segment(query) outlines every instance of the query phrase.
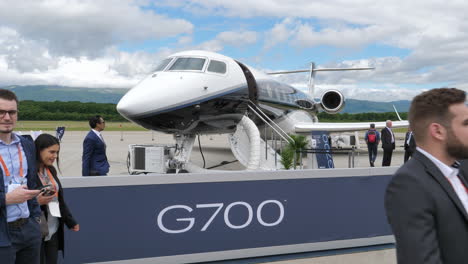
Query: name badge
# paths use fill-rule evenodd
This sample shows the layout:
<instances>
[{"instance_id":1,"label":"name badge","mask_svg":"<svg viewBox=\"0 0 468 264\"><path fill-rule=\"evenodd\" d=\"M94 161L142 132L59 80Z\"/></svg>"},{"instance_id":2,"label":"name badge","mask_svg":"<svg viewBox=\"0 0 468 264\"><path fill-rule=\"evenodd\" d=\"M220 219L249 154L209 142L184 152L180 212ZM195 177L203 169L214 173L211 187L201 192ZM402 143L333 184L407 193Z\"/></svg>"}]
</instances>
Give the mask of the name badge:
<instances>
[{"instance_id":1,"label":"name badge","mask_svg":"<svg viewBox=\"0 0 468 264\"><path fill-rule=\"evenodd\" d=\"M59 206L59 202L57 201L52 201L48 203L48 206L50 214L55 217L61 217Z\"/></svg>"}]
</instances>

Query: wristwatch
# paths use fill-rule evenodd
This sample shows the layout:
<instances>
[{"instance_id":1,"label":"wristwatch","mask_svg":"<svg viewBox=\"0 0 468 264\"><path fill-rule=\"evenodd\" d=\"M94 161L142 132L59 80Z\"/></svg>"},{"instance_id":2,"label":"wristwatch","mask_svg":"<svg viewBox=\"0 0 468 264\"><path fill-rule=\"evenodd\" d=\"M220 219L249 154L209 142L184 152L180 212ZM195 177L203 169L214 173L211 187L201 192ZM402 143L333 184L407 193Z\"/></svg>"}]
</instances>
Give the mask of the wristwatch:
<instances>
[{"instance_id":1,"label":"wristwatch","mask_svg":"<svg viewBox=\"0 0 468 264\"><path fill-rule=\"evenodd\" d=\"M41 222L41 218L38 216L36 216L35 219L37 222L38 223L40 224Z\"/></svg>"}]
</instances>

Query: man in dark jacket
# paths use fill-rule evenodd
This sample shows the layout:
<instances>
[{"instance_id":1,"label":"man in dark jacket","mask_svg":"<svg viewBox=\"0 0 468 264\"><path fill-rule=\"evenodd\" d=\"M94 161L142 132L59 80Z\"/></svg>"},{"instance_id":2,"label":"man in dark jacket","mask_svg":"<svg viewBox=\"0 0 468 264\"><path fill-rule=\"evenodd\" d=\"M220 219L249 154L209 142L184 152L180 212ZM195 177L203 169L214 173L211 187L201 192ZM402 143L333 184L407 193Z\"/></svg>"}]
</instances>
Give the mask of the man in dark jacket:
<instances>
[{"instance_id":1,"label":"man in dark jacket","mask_svg":"<svg viewBox=\"0 0 468 264\"><path fill-rule=\"evenodd\" d=\"M408 128L408 130L405 136L404 149L405 149L404 160L405 164L408 160L413 154L416 148L416 144L414 138L414 136L411 130L411 128Z\"/></svg>"},{"instance_id":2,"label":"man in dark jacket","mask_svg":"<svg viewBox=\"0 0 468 264\"><path fill-rule=\"evenodd\" d=\"M393 132L391 128L392 126L392 121L387 119L386 123L386 127L382 129L381 134L383 152L382 166L390 166L391 164L392 155L393 151L395 148L395 137Z\"/></svg>"},{"instance_id":3,"label":"man in dark jacket","mask_svg":"<svg viewBox=\"0 0 468 264\"><path fill-rule=\"evenodd\" d=\"M106 144L101 133L105 128L105 121L100 115L96 115L89 120L89 124L92 129L89 132L85 138L83 144L82 169L82 176L101 176L106 175L109 171L110 166L107 159L106 152Z\"/></svg>"},{"instance_id":4,"label":"man in dark jacket","mask_svg":"<svg viewBox=\"0 0 468 264\"><path fill-rule=\"evenodd\" d=\"M38 204L36 198L40 191L36 190L37 182L37 177L35 161L35 149L32 142L24 138L13 133L18 117L18 100L15 94L8 90L0 89L0 184L0 262L3 264L38 264L40 260L41 234L39 225L41 212Z\"/></svg>"},{"instance_id":5,"label":"man in dark jacket","mask_svg":"<svg viewBox=\"0 0 468 264\"><path fill-rule=\"evenodd\" d=\"M460 165L457 160L468 159L468 108L465 104L466 95L464 91L453 88L442 88L427 91L415 97L412 102L409 113L409 121L417 146L412 158L407 162L396 172L387 189L385 199L385 204L387 216L396 240L396 249L398 264L458 264L467 263L468 257L467 247L468 243L468 176L465 164Z\"/></svg>"}]
</instances>

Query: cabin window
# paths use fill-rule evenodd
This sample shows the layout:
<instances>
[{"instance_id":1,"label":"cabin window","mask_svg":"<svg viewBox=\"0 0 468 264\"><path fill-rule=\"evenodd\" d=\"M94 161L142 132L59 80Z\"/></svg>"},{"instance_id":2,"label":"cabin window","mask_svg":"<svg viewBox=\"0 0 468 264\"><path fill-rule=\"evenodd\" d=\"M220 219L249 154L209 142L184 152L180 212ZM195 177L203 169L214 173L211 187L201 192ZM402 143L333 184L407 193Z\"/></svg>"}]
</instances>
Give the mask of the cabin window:
<instances>
[{"instance_id":1,"label":"cabin window","mask_svg":"<svg viewBox=\"0 0 468 264\"><path fill-rule=\"evenodd\" d=\"M207 70L209 72L213 72L222 74L226 73L226 65L225 63L221 61L211 60Z\"/></svg>"},{"instance_id":2,"label":"cabin window","mask_svg":"<svg viewBox=\"0 0 468 264\"><path fill-rule=\"evenodd\" d=\"M174 58L168 58L166 59L165 59L159 64L155 70L156 71L163 71L166 67L172 60Z\"/></svg>"},{"instance_id":3,"label":"cabin window","mask_svg":"<svg viewBox=\"0 0 468 264\"><path fill-rule=\"evenodd\" d=\"M205 59L201 58L178 58L172 65L172 66L168 69L172 71L175 70L193 70L202 71L205 63Z\"/></svg>"}]
</instances>

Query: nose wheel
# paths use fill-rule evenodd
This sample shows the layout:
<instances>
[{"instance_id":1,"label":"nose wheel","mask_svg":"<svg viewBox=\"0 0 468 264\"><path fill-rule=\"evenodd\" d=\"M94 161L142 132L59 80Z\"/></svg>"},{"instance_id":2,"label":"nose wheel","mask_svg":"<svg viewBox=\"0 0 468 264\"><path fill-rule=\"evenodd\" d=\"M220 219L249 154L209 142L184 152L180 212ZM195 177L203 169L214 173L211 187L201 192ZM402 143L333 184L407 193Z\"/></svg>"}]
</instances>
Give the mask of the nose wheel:
<instances>
[{"instance_id":1,"label":"nose wheel","mask_svg":"<svg viewBox=\"0 0 468 264\"><path fill-rule=\"evenodd\" d=\"M188 163L195 140L195 135L191 134L177 134L173 136L176 141L176 147L173 158L168 161L168 169L165 173L176 173L174 174L183 173L188 173L188 170L186 170L185 165Z\"/></svg>"}]
</instances>

